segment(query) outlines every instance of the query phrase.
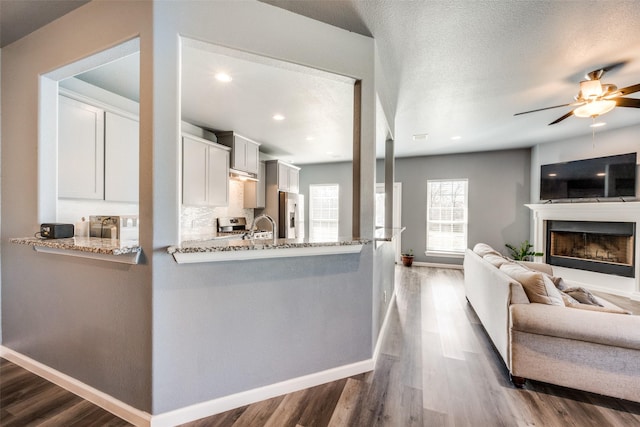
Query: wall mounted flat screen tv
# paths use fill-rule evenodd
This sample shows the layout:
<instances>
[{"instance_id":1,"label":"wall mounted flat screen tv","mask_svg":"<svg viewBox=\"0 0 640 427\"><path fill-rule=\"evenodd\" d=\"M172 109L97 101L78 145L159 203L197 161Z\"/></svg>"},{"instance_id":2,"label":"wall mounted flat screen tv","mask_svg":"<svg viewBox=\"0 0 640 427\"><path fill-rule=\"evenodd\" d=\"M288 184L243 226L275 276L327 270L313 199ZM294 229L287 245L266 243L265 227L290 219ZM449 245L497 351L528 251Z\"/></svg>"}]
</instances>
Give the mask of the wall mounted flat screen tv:
<instances>
[{"instance_id":1,"label":"wall mounted flat screen tv","mask_svg":"<svg viewBox=\"0 0 640 427\"><path fill-rule=\"evenodd\" d=\"M540 200L578 199L587 198L613 198L636 197L636 173L637 153L625 154L561 163L541 165Z\"/></svg>"}]
</instances>

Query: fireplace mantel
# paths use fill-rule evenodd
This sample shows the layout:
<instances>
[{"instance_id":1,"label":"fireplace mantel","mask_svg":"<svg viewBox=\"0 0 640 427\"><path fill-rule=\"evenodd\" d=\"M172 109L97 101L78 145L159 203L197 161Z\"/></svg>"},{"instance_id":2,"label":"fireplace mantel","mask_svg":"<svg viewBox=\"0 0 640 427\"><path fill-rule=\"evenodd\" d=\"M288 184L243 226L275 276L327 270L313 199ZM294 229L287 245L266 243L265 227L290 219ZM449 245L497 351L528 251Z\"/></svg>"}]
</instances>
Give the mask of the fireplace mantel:
<instances>
[{"instance_id":1,"label":"fireplace mantel","mask_svg":"<svg viewBox=\"0 0 640 427\"><path fill-rule=\"evenodd\" d=\"M533 243L535 251L544 252L546 244L546 232L545 225L548 220L635 222L638 230L640 219L640 202L608 202L590 203L563 203L529 204L525 205L533 212ZM560 271L564 277L583 283L590 288L618 294L640 300L640 268L638 260L640 253L640 239L636 239L635 246L636 268L635 279L557 267L553 269Z\"/></svg>"}]
</instances>

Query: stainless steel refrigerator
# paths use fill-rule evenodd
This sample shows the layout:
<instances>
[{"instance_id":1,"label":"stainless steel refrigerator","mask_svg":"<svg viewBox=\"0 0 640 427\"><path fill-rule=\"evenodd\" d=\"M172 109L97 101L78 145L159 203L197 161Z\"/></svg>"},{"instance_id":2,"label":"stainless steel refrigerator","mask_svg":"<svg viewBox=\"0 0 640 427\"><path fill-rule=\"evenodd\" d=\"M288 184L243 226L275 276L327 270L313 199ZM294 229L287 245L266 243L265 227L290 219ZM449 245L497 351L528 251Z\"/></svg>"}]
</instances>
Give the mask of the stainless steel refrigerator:
<instances>
[{"instance_id":1,"label":"stainless steel refrigerator","mask_svg":"<svg viewBox=\"0 0 640 427\"><path fill-rule=\"evenodd\" d=\"M304 237L304 196L297 193L279 192L279 200L278 237L292 239Z\"/></svg>"}]
</instances>

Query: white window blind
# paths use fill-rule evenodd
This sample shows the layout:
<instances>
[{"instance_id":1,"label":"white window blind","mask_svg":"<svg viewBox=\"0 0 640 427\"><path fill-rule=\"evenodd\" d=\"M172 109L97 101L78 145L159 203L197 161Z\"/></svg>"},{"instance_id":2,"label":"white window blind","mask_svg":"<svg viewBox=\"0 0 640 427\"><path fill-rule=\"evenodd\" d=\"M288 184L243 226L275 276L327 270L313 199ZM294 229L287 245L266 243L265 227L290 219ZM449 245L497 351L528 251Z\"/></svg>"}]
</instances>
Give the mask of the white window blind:
<instances>
[{"instance_id":1,"label":"white window blind","mask_svg":"<svg viewBox=\"0 0 640 427\"><path fill-rule=\"evenodd\" d=\"M427 225L426 248L427 252L456 253L463 253L467 246L468 198L468 180L464 179L457 180L427 180Z\"/></svg>"},{"instance_id":2,"label":"white window blind","mask_svg":"<svg viewBox=\"0 0 640 427\"><path fill-rule=\"evenodd\" d=\"M309 190L309 217L310 221L309 226L309 238L313 241L334 241L338 239L339 221L339 184L322 184L320 185L310 185Z\"/></svg>"}]
</instances>

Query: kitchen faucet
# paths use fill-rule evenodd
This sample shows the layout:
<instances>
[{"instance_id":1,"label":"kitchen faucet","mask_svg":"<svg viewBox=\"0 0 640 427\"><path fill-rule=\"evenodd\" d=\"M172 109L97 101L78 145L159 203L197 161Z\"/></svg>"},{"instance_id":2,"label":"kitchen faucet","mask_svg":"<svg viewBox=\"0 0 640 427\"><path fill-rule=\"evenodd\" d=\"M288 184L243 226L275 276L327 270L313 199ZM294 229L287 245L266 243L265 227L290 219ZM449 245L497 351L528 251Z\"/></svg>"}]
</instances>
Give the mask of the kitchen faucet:
<instances>
[{"instance_id":1,"label":"kitchen faucet","mask_svg":"<svg viewBox=\"0 0 640 427\"><path fill-rule=\"evenodd\" d=\"M249 239L253 239L254 233L254 228L257 223L262 219L267 219L270 223L272 227L272 231L273 245L277 244L278 235L277 234L276 225L274 219L270 216L266 214L261 214L254 218L249 229L249 232L244 236L248 236Z\"/></svg>"}]
</instances>

